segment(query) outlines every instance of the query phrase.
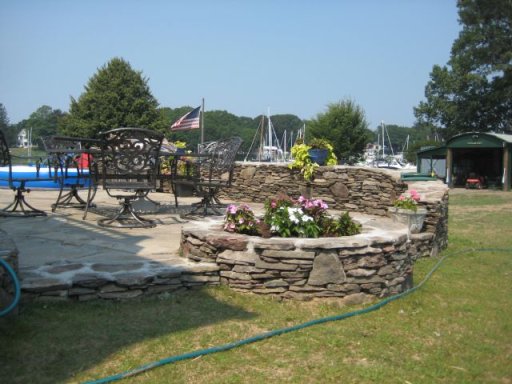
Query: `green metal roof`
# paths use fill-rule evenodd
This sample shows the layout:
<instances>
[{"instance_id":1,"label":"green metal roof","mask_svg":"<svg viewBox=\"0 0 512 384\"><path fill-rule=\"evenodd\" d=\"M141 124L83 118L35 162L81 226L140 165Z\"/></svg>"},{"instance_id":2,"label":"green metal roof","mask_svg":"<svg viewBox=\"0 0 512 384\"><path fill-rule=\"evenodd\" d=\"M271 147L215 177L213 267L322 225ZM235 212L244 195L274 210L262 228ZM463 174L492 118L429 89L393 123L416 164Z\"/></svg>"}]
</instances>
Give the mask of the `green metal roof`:
<instances>
[{"instance_id":1,"label":"green metal roof","mask_svg":"<svg viewBox=\"0 0 512 384\"><path fill-rule=\"evenodd\" d=\"M449 148L499 148L503 147L503 144L512 145L512 135L508 134L500 134L492 132L466 132L454 136L447 141L446 146Z\"/></svg>"},{"instance_id":2,"label":"green metal roof","mask_svg":"<svg viewBox=\"0 0 512 384\"><path fill-rule=\"evenodd\" d=\"M446 157L446 153L447 149L446 146L439 146L437 147L431 147L427 148L417 151L417 156L420 158L442 158Z\"/></svg>"}]
</instances>

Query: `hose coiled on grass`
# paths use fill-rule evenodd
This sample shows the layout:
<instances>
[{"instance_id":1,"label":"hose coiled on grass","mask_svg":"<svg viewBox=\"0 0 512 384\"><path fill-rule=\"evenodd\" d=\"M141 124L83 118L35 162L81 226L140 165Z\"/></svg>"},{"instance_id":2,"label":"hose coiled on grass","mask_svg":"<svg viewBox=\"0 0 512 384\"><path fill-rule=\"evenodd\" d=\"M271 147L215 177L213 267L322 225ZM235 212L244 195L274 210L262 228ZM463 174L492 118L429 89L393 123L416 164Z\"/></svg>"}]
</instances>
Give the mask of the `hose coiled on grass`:
<instances>
[{"instance_id":1,"label":"hose coiled on grass","mask_svg":"<svg viewBox=\"0 0 512 384\"><path fill-rule=\"evenodd\" d=\"M11 312L17 305L20 299L21 292L20 285L18 278L16 274L12 268L7 262L0 258L0 264L7 272L10 277L14 287L14 295L13 299L9 305L4 309L0 310L0 317L4 316Z\"/></svg>"},{"instance_id":2,"label":"hose coiled on grass","mask_svg":"<svg viewBox=\"0 0 512 384\"><path fill-rule=\"evenodd\" d=\"M394 301L404 297L416 291L424 285L447 257L470 251L485 252L507 252L512 253L512 249L490 248L484 248L476 249L472 248L470 249L464 249L454 253L443 256L426 275L422 281L417 285L401 293L388 297L377 303L365 308L338 315L330 316L305 322L294 326L282 328L264 333L248 338L219 346L195 351L162 359L119 374L93 381L89 381L84 384L94 384L107 383L127 378L160 366L219 352L230 350L245 345L287 333L300 330L311 326L329 322L342 320L374 311Z\"/></svg>"}]
</instances>

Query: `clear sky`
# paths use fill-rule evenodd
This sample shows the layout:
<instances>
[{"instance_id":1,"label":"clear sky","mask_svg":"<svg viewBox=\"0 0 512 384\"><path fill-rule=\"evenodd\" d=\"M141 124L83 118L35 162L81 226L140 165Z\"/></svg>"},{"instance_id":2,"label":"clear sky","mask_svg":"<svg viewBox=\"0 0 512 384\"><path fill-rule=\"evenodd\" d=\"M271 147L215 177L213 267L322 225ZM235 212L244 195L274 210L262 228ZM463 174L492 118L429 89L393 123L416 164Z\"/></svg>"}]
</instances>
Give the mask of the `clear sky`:
<instances>
[{"instance_id":1,"label":"clear sky","mask_svg":"<svg viewBox=\"0 0 512 384\"><path fill-rule=\"evenodd\" d=\"M78 98L90 78L113 57L122 57L147 78L149 87L161 106L174 108L186 105L198 106L204 97L206 110L225 110L240 116L255 117L260 114L276 114L291 113L307 120L326 110L328 104L349 98L363 108L372 130L380 123L410 126L414 123L413 109L424 97L424 89L434 64L444 65L448 61L452 44L460 30L455 0L198 0L192 1L160 0L0 0L0 102L5 106L11 124L24 119L44 104L68 112L71 97Z\"/></svg>"}]
</instances>

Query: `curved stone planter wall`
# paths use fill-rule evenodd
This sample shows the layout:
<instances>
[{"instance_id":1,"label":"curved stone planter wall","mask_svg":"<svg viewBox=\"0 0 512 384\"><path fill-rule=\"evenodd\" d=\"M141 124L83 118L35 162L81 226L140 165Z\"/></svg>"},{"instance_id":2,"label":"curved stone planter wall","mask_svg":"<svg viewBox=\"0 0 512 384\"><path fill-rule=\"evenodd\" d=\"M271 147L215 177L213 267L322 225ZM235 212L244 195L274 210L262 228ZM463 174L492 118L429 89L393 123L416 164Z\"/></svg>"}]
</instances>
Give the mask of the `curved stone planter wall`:
<instances>
[{"instance_id":1,"label":"curved stone planter wall","mask_svg":"<svg viewBox=\"0 0 512 384\"><path fill-rule=\"evenodd\" d=\"M281 297L306 300L317 297L339 297L369 295L381 297L400 292L412 281L412 266L411 243L407 241L407 231L404 225L393 223L391 219L365 215L353 215L357 221L363 224L363 233L355 236L334 238L304 239L290 238L264 238L223 232L221 220L185 225L182 232L182 254L193 261L214 263L220 267L220 282L234 289L261 294L273 294Z\"/></svg>"},{"instance_id":2,"label":"curved stone planter wall","mask_svg":"<svg viewBox=\"0 0 512 384\"><path fill-rule=\"evenodd\" d=\"M327 166L316 168L314 183L306 183L298 171L290 170L286 164L260 163L237 163L234 172L234 180L231 188L223 191L221 195L225 200L263 203L270 198L274 198L281 192L295 198L309 194L315 198L320 198L327 202L331 208L339 210L384 216L388 216L388 209L397 197L408 188L418 189L422 196L421 206L425 207L428 211L423 230L423 234L413 235L417 249L416 255L425 256L437 254L438 250L443 249L447 246L448 230L448 187L440 181L414 182L407 184L399 180L399 172L383 169L346 166Z\"/></svg>"}]
</instances>

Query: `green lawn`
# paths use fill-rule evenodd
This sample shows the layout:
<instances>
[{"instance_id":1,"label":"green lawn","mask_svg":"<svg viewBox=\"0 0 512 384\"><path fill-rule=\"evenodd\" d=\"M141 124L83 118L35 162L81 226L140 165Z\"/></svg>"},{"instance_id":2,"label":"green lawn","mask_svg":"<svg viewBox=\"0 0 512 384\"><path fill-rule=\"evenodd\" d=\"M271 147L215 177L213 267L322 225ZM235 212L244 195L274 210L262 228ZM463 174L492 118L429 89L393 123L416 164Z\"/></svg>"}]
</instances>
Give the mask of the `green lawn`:
<instances>
[{"instance_id":1,"label":"green lawn","mask_svg":"<svg viewBox=\"0 0 512 384\"><path fill-rule=\"evenodd\" d=\"M512 383L512 252L481 252L468 249L498 247L512 249L512 193L485 191L459 192L450 195L450 247L441 255L450 255L423 288L374 312L342 321L322 324L225 352L163 366L122 381L126 383L474 383ZM164 297L125 302L104 302L31 304L23 307L20 316L0 320L0 383L72 383L101 378L170 356L231 342L267 331L353 310L360 307L341 307L334 301L294 302L238 293L219 287ZM422 259L415 265L415 281L419 282L438 260Z\"/></svg>"}]
</instances>

